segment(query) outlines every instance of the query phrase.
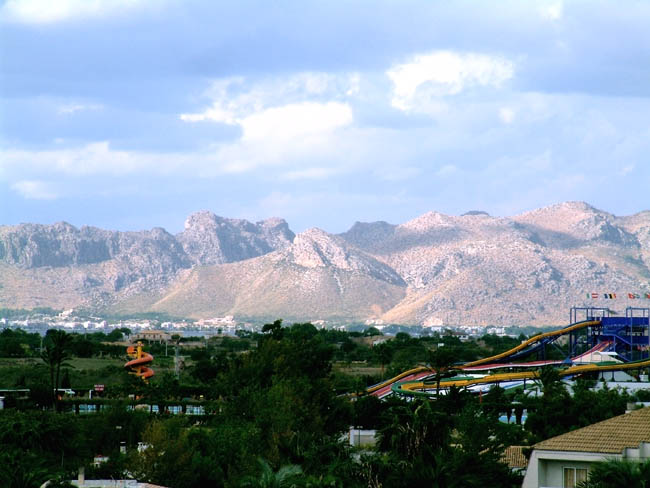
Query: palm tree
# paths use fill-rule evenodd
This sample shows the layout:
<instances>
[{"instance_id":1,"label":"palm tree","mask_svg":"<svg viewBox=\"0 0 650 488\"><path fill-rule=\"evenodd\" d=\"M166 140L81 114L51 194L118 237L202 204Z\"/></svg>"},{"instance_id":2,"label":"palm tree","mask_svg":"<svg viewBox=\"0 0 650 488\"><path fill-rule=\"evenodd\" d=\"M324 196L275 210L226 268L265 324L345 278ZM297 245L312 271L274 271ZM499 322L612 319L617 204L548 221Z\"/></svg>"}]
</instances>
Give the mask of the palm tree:
<instances>
[{"instance_id":1,"label":"palm tree","mask_svg":"<svg viewBox=\"0 0 650 488\"><path fill-rule=\"evenodd\" d=\"M411 461L418 457L424 457L428 459L433 452L443 449L448 445L449 437L449 418L442 413L433 409L429 401L416 401L409 405L397 406L390 410L392 420L379 431L379 441L378 446L381 451L393 453L400 459Z\"/></svg>"},{"instance_id":2,"label":"palm tree","mask_svg":"<svg viewBox=\"0 0 650 488\"><path fill-rule=\"evenodd\" d=\"M61 368L70 366L66 361L71 358L69 349L72 337L63 331L57 330L52 330L47 333L45 347L41 353L41 357L48 366L50 371L50 382L52 390L53 400L53 404L58 412L59 407L58 400L58 391L60 383L60 374Z\"/></svg>"},{"instance_id":3,"label":"palm tree","mask_svg":"<svg viewBox=\"0 0 650 488\"><path fill-rule=\"evenodd\" d=\"M48 472L44 465L43 460L39 458L36 454L27 452L20 452L17 450L8 450L0 454L0 466L3 466L0 470L0 486L8 488L32 488L40 485L48 477Z\"/></svg>"},{"instance_id":4,"label":"palm tree","mask_svg":"<svg viewBox=\"0 0 650 488\"><path fill-rule=\"evenodd\" d=\"M552 366L545 366L541 368L538 377L538 379L542 386L542 390L545 395L550 395L564 389L564 385L561 380L558 370Z\"/></svg>"},{"instance_id":5,"label":"palm tree","mask_svg":"<svg viewBox=\"0 0 650 488\"><path fill-rule=\"evenodd\" d=\"M296 485L292 483L292 479L302 474L302 470L300 466L296 465L287 465L283 466L275 473L268 462L262 458L258 458L258 462L261 468L261 472L259 476L255 477L251 476L246 477L242 482L242 487L259 488L289 488Z\"/></svg>"},{"instance_id":6,"label":"palm tree","mask_svg":"<svg viewBox=\"0 0 650 488\"><path fill-rule=\"evenodd\" d=\"M650 459L644 462L616 459L595 463L590 470L588 480L580 484L580 488L618 488L622 487L631 488L650 488Z\"/></svg>"},{"instance_id":7,"label":"palm tree","mask_svg":"<svg viewBox=\"0 0 650 488\"><path fill-rule=\"evenodd\" d=\"M449 371L455 360L455 354L449 349L443 347L429 353L428 361L431 368L435 371L436 385L436 397L439 398L441 380L444 374Z\"/></svg>"},{"instance_id":8,"label":"palm tree","mask_svg":"<svg viewBox=\"0 0 650 488\"><path fill-rule=\"evenodd\" d=\"M375 352L380 363L381 367L381 379L384 380L384 370L386 365L390 363L392 356L393 352L391 348L385 343L381 343L373 347L373 352Z\"/></svg>"}]
</instances>

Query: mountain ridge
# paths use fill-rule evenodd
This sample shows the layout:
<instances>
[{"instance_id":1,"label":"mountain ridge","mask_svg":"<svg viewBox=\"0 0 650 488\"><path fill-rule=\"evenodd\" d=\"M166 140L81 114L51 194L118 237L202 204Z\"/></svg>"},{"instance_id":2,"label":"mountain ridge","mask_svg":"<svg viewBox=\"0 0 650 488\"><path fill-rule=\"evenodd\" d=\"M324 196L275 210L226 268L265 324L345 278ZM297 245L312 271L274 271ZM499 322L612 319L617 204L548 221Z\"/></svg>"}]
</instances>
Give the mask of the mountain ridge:
<instances>
[{"instance_id":1,"label":"mountain ridge","mask_svg":"<svg viewBox=\"0 0 650 488\"><path fill-rule=\"evenodd\" d=\"M619 217L583 202L565 202L507 217L495 217L477 209L456 217L432 211L398 225L385 222L355 222L347 231L335 235L314 227L295 235L284 219L272 218L256 222L220 217L206 210L189 215L183 230L174 236L161 228L135 232L110 231L87 226L77 228L67 223L0 226L0 306L71 308L81 306L101 311L139 311L156 310L200 318L229 314L251 317L308 320L360 321L369 319L406 324L558 324L564 323L570 305L608 305L585 299L589 292L650 292L650 210Z\"/></svg>"}]
</instances>

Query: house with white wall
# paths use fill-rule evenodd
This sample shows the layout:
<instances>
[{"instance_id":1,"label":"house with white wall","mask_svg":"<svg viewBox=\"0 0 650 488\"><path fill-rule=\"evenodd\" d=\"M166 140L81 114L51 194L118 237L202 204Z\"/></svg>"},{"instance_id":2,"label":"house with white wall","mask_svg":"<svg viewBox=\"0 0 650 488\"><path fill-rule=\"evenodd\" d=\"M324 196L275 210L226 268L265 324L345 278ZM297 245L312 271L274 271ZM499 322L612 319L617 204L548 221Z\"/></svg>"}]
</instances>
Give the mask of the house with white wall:
<instances>
[{"instance_id":1,"label":"house with white wall","mask_svg":"<svg viewBox=\"0 0 650 488\"><path fill-rule=\"evenodd\" d=\"M533 446L522 488L574 488L582 481L586 480L590 469L594 463L611 459L619 459L645 461L650 458L650 408L646 407L543 441Z\"/></svg>"}]
</instances>

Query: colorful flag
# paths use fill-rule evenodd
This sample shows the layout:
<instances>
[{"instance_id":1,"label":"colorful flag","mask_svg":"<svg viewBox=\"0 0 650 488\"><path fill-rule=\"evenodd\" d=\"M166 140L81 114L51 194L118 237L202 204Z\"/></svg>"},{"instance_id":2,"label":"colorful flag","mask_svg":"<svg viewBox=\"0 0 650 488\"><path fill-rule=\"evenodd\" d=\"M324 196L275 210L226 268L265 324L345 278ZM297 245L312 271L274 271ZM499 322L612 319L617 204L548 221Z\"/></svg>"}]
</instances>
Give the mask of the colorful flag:
<instances>
[{"instance_id":1,"label":"colorful flag","mask_svg":"<svg viewBox=\"0 0 650 488\"><path fill-rule=\"evenodd\" d=\"M593 299L597 299L599 296L599 294L597 293L591 293L591 298Z\"/></svg>"},{"instance_id":2,"label":"colorful flag","mask_svg":"<svg viewBox=\"0 0 650 488\"><path fill-rule=\"evenodd\" d=\"M647 299L650 299L650 293L646 293L645 296Z\"/></svg>"},{"instance_id":3,"label":"colorful flag","mask_svg":"<svg viewBox=\"0 0 650 488\"><path fill-rule=\"evenodd\" d=\"M628 293L628 298L631 299L635 299L636 297L637 296L633 293Z\"/></svg>"}]
</instances>

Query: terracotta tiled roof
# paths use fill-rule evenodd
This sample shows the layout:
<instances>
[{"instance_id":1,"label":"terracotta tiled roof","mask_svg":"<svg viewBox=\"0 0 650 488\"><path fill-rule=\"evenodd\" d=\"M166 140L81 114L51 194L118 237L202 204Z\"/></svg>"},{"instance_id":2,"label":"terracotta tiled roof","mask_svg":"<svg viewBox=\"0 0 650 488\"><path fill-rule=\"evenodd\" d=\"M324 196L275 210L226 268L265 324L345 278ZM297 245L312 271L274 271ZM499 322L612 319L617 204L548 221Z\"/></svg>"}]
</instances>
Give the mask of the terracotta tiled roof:
<instances>
[{"instance_id":1,"label":"terracotta tiled roof","mask_svg":"<svg viewBox=\"0 0 650 488\"><path fill-rule=\"evenodd\" d=\"M528 460L523 453L523 449L528 447L526 446L510 446L506 448L501 456L500 461L505 464L512 469L526 468L528 464Z\"/></svg>"},{"instance_id":2,"label":"terracotta tiled roof","mask_svg":"<svg viewBox=\"0 0 650 488\"><path fill-rule=\"evenodd\" d=\"M543 441L535 445L533 449L543 450L589 452L619 454L626 448L637 448L643 442L650 442L650 406L622 415L558 436Z\"/></svg>"}]
</instances>

